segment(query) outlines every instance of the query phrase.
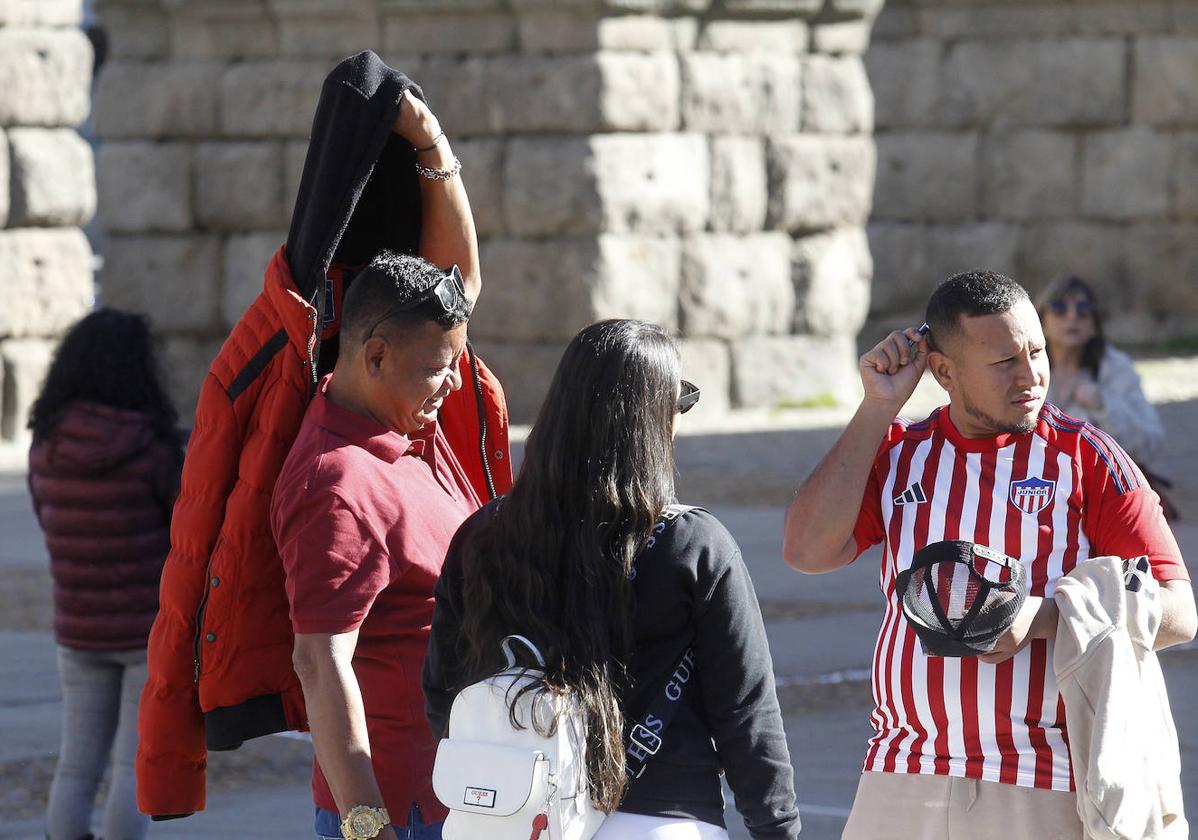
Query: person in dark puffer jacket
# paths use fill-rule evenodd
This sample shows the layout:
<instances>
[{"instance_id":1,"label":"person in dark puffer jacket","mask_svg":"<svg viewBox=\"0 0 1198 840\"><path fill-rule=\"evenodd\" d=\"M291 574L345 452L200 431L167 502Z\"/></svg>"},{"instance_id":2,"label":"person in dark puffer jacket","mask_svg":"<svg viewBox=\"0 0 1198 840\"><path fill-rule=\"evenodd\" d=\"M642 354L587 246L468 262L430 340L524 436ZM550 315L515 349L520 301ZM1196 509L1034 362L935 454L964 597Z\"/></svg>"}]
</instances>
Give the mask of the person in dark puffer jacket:
<instances>
[{"instance_id":1,"label":"person in dark puffer jacket","mask_svg":"<svg viewBox=\"0 0 1198 840\"><path fill-rule=\"evenodd\" d=\"M146 677L146 642L158 608L159 577L169 546L169 520L178 489L182 455L176 414L161 385L152 335L144 317L104 308L83 318L70 329L58 349L29 419L34 441L29 454L29 486L35 512L45 534L54 585L54 626L63 699L62 743L47 808L48 840L89 838L94 799L111 751L114 768L100 835L114 840L136 840L145 836L149 822L136 809L134 763L137 741L137 705Z\"/></svg>"}]
</instances>

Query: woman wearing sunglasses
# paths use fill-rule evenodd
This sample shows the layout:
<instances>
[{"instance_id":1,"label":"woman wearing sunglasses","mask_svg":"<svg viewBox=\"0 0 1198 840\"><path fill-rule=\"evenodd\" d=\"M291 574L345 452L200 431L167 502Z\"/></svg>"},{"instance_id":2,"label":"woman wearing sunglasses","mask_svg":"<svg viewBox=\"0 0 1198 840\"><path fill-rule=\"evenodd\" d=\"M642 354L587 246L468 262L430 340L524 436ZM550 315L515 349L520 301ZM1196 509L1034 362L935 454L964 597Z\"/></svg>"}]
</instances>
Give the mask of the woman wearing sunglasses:
<instances>
[{"instance_id":1,"label":"woman wearing sunglasses","mask_svg":"<svg viewBox=\"0 0 1198 840\"><path fill-rule=\"evenodd\" d=\"M1129 356L1115 348L1104 336L1101 311L1093 288L1080 277L1066 276L1054 280L1040 295L1037 305L1043 325L1052 372L1048 399L1071 416L1091 422L1113 436L1138 463L1161 498L1168 519L1175 518L1176 509L1161 491L1170 484L1150 471L1151 462L1164 440L1164 430L1157 412L1144 396L1140 379Z\"/></svg>"},{"instance_id":2,"label":"woman wearing sunglasses","mask_svg":"<svg viewBox=\"0 0 1198 840\"><path fill-rule=\"evenodd\" d=\"M754 589L734 539L709 512L692 508L676 517L639 561L638 556L674 493L673 437L678 417L697 402L700 390L680 378L678 350L661 327L636 320L611 320L586 327L567 347L527 442L522 468L510 493L468 519L455 536L438 583L431 639L424 671L426 709L435 734L443 737L455 691L504 667L499 642L510 633L528 636L546 655L549 687L574 691L586 712L588 723L587 776L593 801L608 814L597 839L702 840L725 837L720 775L723 770L753 838L795 838L799 831L791 766L774 684L772 663ZM667 683L687 646L694 650L690 678L677 710L638 779L628 779L637 769L625 735Z\"/></svg>"}]
</instances>

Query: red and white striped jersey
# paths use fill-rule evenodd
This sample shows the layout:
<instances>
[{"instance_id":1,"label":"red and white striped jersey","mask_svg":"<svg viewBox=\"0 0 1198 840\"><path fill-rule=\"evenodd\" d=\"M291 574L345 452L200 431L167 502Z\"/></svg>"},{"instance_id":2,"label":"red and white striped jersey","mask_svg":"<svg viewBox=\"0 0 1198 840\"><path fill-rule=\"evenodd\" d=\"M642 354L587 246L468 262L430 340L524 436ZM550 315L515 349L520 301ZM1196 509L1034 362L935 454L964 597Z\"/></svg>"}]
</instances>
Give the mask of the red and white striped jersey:
<instances>
[{"instance_id":1,"label":"red and white striped jersey","mask_svg":"<svg viewBox=\"0 0 1198 840\"><path fill-rule=\"evenodd\" d=\"M900 419L893 423L874 462L855 531L858 553L877 543L885 543L880 581L887 605L874 653L872 679L875 707L864 770L947 775L1047 789L1073 790L1064 707L1052 670L1052 642L1037 639L1011 659L994 667L972 658L925 657L895 595L896 574L910 566L915 551L927 544L948 538L974 541L1019 559L1026 565L1031 596L1052 596L1057 580L1091 555L1148 556L1157 580L1188 579L1176 542L1161 513L1159 501L1133 462L1108 435L1046 403L1033 432L980 439L964 438L953 425L946 406L914 425Z\"/></svg>"}]
</instances>

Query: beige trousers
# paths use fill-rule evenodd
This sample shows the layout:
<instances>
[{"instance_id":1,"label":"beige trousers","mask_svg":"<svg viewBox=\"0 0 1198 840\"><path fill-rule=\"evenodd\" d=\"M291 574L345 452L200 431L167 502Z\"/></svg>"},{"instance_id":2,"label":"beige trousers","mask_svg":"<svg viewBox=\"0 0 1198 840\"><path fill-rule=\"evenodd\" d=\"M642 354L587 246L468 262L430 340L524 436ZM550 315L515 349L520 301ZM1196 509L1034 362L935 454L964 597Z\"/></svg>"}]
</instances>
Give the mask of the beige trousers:
<instances>
[{"instance_id":1,"label":"beige trousers","mask_svg":"<svg viewBox=\"0 0 1198 840\"><path fill-rule=\"evenodd\" d=\"M1012 785L942 776L871 772L864 772L841 840L1084 840L1084 829L1076 809L1076 796L1072 793L1019 787Z\"/></svg>"}]
</instances>

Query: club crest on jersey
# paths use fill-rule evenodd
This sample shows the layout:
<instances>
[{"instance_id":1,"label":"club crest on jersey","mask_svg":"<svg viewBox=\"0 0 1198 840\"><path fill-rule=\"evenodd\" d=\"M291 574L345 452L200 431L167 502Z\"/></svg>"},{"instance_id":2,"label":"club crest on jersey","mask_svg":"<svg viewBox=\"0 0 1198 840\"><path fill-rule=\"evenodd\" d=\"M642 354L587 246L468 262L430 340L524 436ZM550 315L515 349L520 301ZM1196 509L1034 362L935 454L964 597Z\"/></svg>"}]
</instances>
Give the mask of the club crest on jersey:
<instances>
[{"instance_id":1,"label":"club crest on jersey","mask_svg":"<svg viewBox=\"0 0 1198 840\"><path fill-rule=\"evenodd\" d=\"M1055 495L1056 482L1047 480L1037 476L1030 476L1022 480L1010 483L1010 503L1017 507L1025 514L1036 515L1049 506Z\"/></svg>"}]
</instances>

